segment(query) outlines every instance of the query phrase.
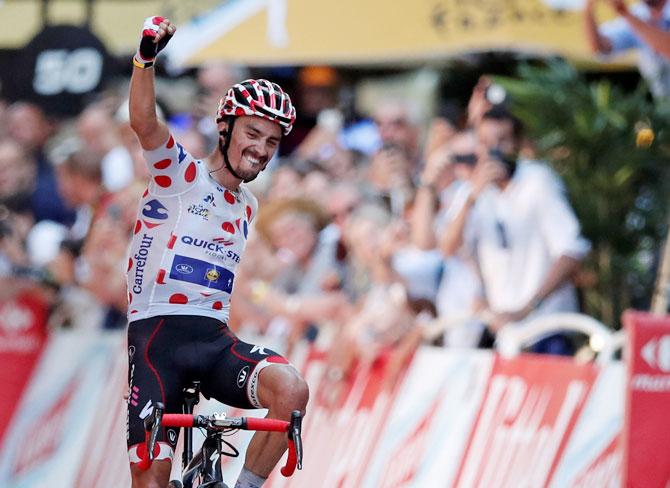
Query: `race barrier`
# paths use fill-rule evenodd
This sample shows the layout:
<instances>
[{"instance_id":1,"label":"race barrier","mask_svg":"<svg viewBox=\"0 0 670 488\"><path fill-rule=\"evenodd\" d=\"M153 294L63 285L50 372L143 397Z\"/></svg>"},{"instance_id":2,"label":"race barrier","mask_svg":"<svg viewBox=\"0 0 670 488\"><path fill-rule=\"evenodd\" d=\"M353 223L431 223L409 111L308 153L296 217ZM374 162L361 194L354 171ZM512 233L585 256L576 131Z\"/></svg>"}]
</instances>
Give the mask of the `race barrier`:
<instances>
[{"instance_id":1,"label":"race barrier","mask_svg":"<svg viewBox=\"0 0 670 488\"><path fill-rule=\"evenodd\" d=\"M0 370L0 385L2 385L2 395L0 395L0 446L7 429L25 389L29 382L34 369L41 354L47 338L46 326L47 312L47 305L37 297L26 293L21 293L0 303L0 362L3 366Z\"/></svg>"},{"instance_id":2,"label":"race barrier","mask_svg":"<svg viewBox=\"0 0 670 488\"><path fill-rule=\"evenodd\" d=\"M658 453L667 453L670 436L670 425L666 414L670 411L670 321L665 317L659 317L648 314L628 312L623 316L627 335L628 353L626 358L628 379L627 396L626 400L627 410L624 433L624 477L627 486L650 486L666 487L670 486L670 457Z\"/></svg>"},{"instance_id":3,"label":"race barrier","mask_svg":"<svg viewBox=\"0 0 670 488\"><path fill-rule=\"evenodd\" d=\"M309 347L300 348L291 358L310 384L311 398L304 424L304 469L285 479L276 471L265 485L271 487L479 487L611 487L624 486L667 487L670 461L652 454L664 452L669 436L664 415L670 408L670 321L632 313L624 318L630 343L626 361L579 364L568 358L526 355L508 358L483 350L449 350L422 346L400 374L385 354L370 363L360 364L345 380L336 382L327 373L326 353ZM31 382L20 401L0 451L0 486L23 487L61 486L113 488L129 486L125 439L125 406L122 399L127 373L123 334L100 335L60 332L51 337ZM223 460L225 482L233 485L243 462L242 458ZM228 439L243 452L251 436L246 431ZM204 402L199 406L201 414L221 409L218 403ZM244 413L262 417L263 410Z\"/></svg>"}]
</instances>

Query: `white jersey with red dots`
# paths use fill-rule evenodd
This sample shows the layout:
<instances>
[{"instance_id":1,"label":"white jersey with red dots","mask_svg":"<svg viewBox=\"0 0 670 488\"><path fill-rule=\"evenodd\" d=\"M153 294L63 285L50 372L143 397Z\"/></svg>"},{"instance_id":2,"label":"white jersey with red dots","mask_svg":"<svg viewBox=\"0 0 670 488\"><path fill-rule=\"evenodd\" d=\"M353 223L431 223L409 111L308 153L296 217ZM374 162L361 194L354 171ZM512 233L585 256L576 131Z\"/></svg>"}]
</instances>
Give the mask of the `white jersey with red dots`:
<instances>
[{"instance_id":1,"label":"white jersey with red dots","mask_svg":"<svg viewBox=\"0 0 670 488\"><path fill-rule=\"evenodd\" d=\"M145 158L151 174L151 181L140 202L128 263L127 278L129 307L128 318L129 322L159 315L193 315L213 317L227 323L236 269L245 247L250 224L257 211L257 200L243 184L236 193L225 189L210 176L206 164L193 158L171 135L166 144L153 151L145 151Z\"/></svg>"}]
</instances>

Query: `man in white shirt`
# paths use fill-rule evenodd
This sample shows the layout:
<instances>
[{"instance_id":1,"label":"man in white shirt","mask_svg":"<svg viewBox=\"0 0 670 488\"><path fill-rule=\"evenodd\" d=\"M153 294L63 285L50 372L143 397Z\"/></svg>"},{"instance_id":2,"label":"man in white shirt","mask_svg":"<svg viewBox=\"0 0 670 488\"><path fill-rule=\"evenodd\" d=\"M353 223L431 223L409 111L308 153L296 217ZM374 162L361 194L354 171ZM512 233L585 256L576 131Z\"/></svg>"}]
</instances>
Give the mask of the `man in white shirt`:
<instances>
[{"instance_id":1,"label":"man in white shirt","mask_svg":"<svg viewBox=\"0 0 670 488\"><path fill-rule=\"evenodd\" d=\"M485 114L476 131L481 145L481 153L471 182L465 184L463 191L469 193L441 240L443 251L453 254L462 244L475 257L480 270L486 302L493 315L488 327L494 332L508 323L520 322L533 315L559 312L578 311L577 297L571 279L591 246L581 237L579 223L565 196L563 186L557 175L545 164L527 160L516 161L522 137L522 129L519 121L503 108L493 108ZM571 353L569 340L561 335L538 344L534 352Z\"/></svg>"}]
</instances>

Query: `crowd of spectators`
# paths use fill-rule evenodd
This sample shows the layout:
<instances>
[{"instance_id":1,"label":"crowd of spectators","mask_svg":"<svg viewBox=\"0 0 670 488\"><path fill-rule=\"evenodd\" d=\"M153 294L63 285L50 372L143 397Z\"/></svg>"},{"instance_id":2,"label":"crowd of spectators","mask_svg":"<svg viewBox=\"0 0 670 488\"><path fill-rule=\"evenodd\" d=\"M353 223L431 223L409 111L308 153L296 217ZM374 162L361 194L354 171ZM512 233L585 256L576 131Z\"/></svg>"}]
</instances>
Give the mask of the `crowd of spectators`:
<instances>
[{"instance_id":1,"label":"crowd of spectators","mask_svg":"<svg viewBox=\"0 0 670 488\"><path fill-rule=\"evenodd\" d=\"M579 309L571 279L590 246L582 237L559 178L546 163L534 160L533 142L525 136L521 123L507 109L504 94L484 76L476 86L461 117L418 114L410 100L380 97L371 113L347 118L338 105L338 73L330 67L308 67L300 71L295 101L303 120L263 175L251 185L261 204L236 280L230 326L241 334L266 335L290 348L303 339L330 349L329 378L339 381L359 362L372 361L380 354L397 354L398 365L420 342L453 347L492 347L498 328L546 313ZM103 94L73 120L53 120L36 105L25 102L3 103L0 112L0 265L4 297L18 292L40 296L50 311L50 328L111 329L126 326L127 295L125 278L129 238L136 220L137 203L147 187L148 175L139 144L129 128L125 92ZM217 98L235 81L248 75L244 68L212 64L200 68L190 110L165 116L176 139L198 158L208 153L217 141L213 115ZM572 353L571 337L554 336L539 344L535 352Z\"/></svg>"}]
</instances>

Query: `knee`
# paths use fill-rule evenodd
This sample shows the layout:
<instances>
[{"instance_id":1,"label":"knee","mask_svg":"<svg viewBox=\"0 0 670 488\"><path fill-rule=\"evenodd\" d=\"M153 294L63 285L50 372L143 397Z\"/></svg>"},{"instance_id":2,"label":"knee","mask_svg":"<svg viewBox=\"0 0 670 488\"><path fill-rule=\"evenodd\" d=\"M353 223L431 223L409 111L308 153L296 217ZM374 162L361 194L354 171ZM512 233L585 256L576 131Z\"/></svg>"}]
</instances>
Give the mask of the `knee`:
<instances>
[{"instance_id":1,"label":"knee","mask_svg":"<svg viewBox=\"0 0 670 488\"><path fill-rule=\"evenodd\" d=\"M293 405L292 410L300 410L304 415L306 408L309 398L309 388L305 380L301 376L296 373L287 381L286 388L290 400Z\"/></svg>"},{"instance_id":2,"label":"knee","mask_svg":"<svg viewBox=\"0 0 670 488\"><path fill-rule=\"evenodd\" d=\"M289 416L293 410L300 410L304 415L309 398L309 388L306 382L292 366L279 366L275 367L267 368L267 375L262 382L263 400L263 405L267 405L270 410L275 410L279 414L283 416Z\"/></svg>"}]
</instances>

